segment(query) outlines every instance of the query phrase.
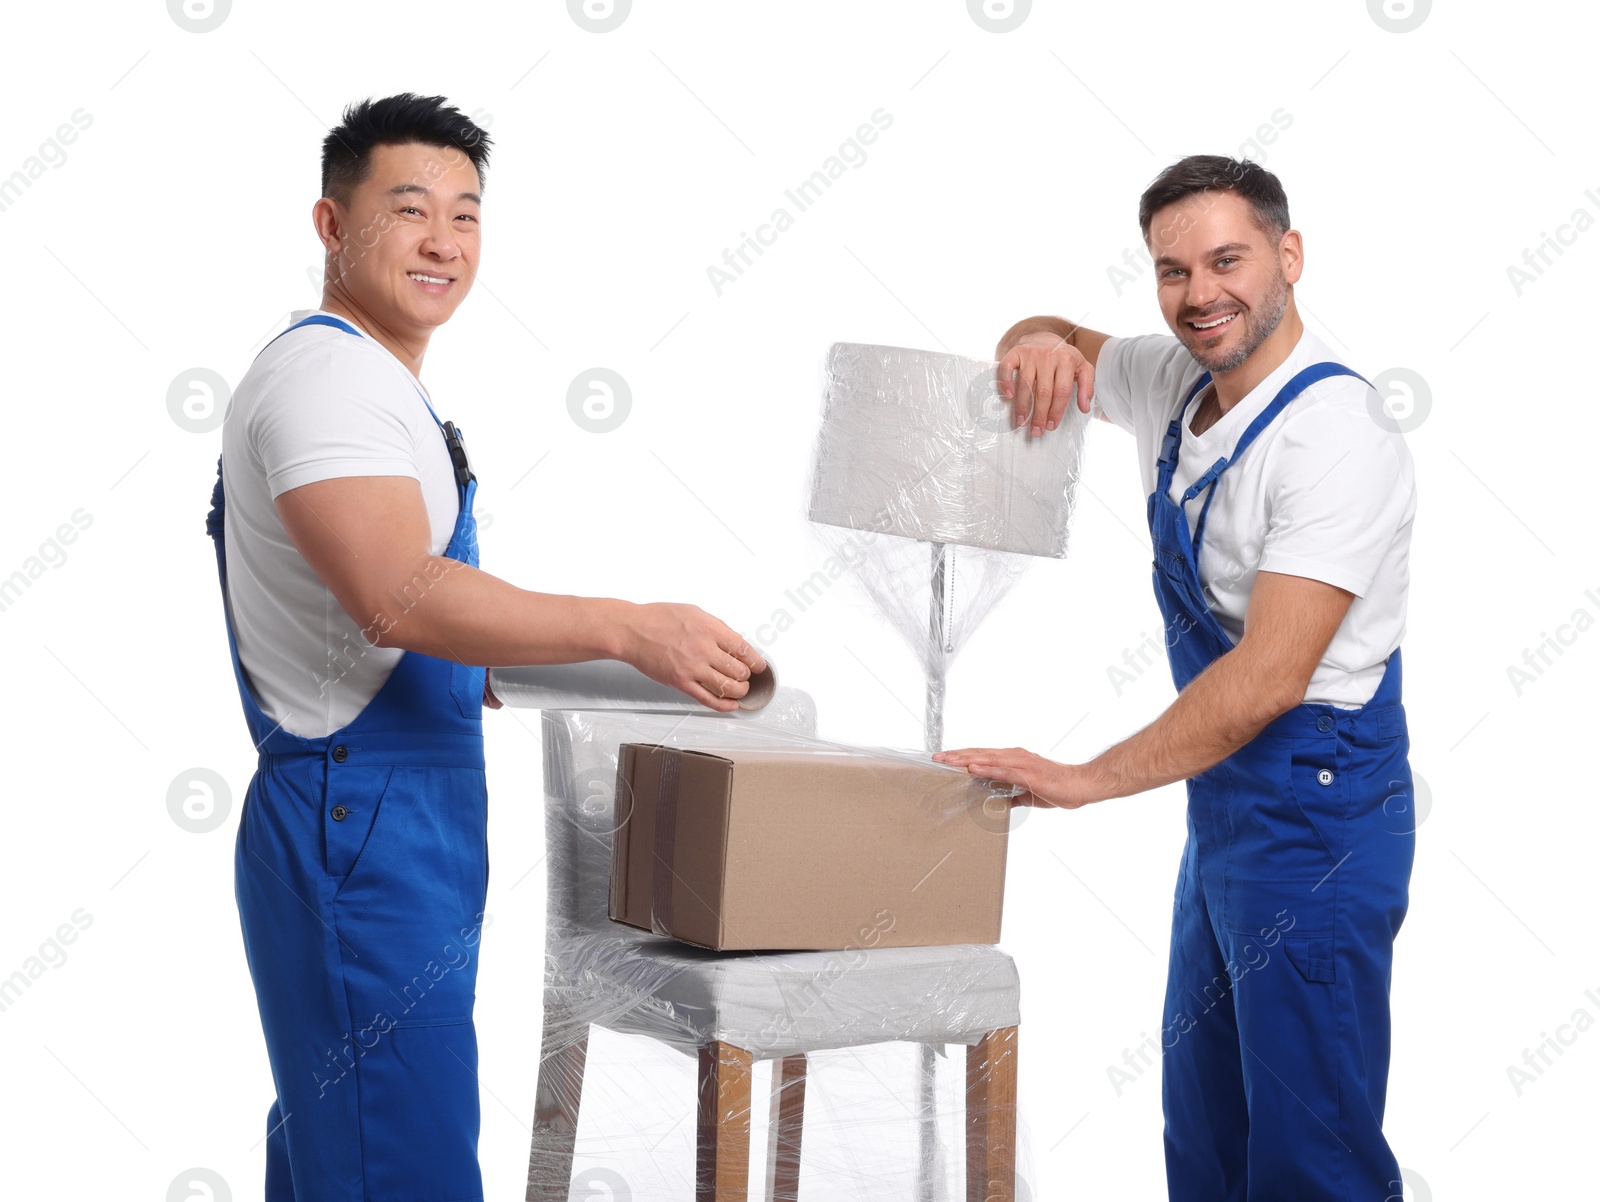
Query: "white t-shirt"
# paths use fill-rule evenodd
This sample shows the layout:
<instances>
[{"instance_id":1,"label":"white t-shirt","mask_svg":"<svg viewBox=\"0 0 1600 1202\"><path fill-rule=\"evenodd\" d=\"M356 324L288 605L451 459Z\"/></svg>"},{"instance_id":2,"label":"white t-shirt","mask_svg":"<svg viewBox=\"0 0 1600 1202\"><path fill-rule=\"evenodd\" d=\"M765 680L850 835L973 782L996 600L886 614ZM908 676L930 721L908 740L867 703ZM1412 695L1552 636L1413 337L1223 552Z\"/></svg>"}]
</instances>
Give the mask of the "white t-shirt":
<instances>
[{"instance_id":1,"label":"white t-shirt","mask_svg":"<svg viewBox=\"0 0 1600 1202\"><path fill-rule=\"evenodd\" d=\"M1415 507L1414 465L1402 435L1378 423L1368 405L1373 390L1354 376L1335 376L1310 385L1275 418L1219 479L1207 517L1198 568L1210 609L1234 644L1242 637L1249 595L1258 569L1321 580L1356 596L1313 675L1304 700L1357 709L1376 692L1388 658L1404 635L1408 592L1408 552ZM1098 356L1092 411L1134 434L1146 497L1156 488L1156 462L1167 427L1203 370L1177 339L1167 334L1108 339ZM1231 457L1240 436L1291 377L1310 364L1341 359L1307 329L1285 362L1200 436L1189 426L1206 393L1198 395L1185 413L1178 464L1169 495L1174 501L1219 458ZM1205 499L1202 493L1185 506L1192 536Z\"/></svg>"},{"instance_id":2,"label":"white t-shirt","mask_svg":"<svg viewBox=\"0 0 1600 1202\"><path fill-rule=\"evenodd\" d=\"M241 662L264 714L292 734L318 739L350 723L378 691L404 653L401 649L374 647L360 632L373 616L358 623L349 616L289 540L273 502L280 493L317 481L350 476L408 476L419 480L430 523L432 554L445 552L460 508L453 468L442 435L409 369L376 339L314 324L275 339L258 355L232 395L223 425L224 529L229 601ZM294 322L318 310L292 312Z\"/></svg>"}]
</instances>

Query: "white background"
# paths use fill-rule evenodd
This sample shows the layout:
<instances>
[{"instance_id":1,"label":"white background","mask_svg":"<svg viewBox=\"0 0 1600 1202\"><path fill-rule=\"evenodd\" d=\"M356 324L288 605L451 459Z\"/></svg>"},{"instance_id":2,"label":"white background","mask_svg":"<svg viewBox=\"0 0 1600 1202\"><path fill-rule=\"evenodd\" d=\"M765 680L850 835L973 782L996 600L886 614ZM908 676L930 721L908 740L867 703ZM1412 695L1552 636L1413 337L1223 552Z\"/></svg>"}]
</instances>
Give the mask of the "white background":
<instances>
[{"instance_id":1,"label":"white background","mask_svg":"<svg viewBox=\"0 0 1600 1202\"><path fill-rule=\"evenodd\" d=\"M232 896L232 838L254 757L236 704L205 517L220 439L169 417L168 385L201 366L235 383L290 308L312 307L320 140L348 101L406 90L445 95L491 130L481 280L429 352L423 378L466 432L481 480L485 567L535 590L697 602L752 635L825 557L802 517L823 353L837 339L987 354L1010 321L1045 311L1121 335L1163 329L1148 272L1118 292L1107 271L1137 245L1136 198L1159 169L1186 152L1247 153L1281 175L1308 258L1297 296L1309 325L1364 375L1403 366L1427 382L1407 424L1419 482L1405 684L1416 771L1431 792L1395 967L1389 1132L1416 1198L1566 1197L1590 1189L1600 1035L1583 1032L1520 1094L1506 1071L1581 1010L1600 1020L1600 966L1593 935L1596 632L1583 631L1519 691L1507 670L1581 609L1600 619L1592 488L1595 388L1586 370L1600 232L1581 231L1519 295L1506 269L1581 208L1600 218L1590 94L1594 21L1563 5L1439 4L1411 33L1388 30L1359 2L1036 6L1012 33L982 29L961 3L639 3L612 33L584 30L560 5L241 3L210 33L189 32L158 3L96 4L27 6L10 14L0 177L20 168L81 108L93 123L3 211L8 435L0 577L22 568L79 508L93 521L0 617L9 795L1 851L0 977L21 968L76 910L93 922L0 1018L8 1197L162 1199L180 1169L208 1165L242 1198L258 1196L269 1079ZM1031 813L1012 845L1004 942L1023 974L1021 1089L1033 1198L1161 1196L1160 1107L1155 1071L1116 1093L1106 1071L1158 1021L1183 799L1178 786L1072 813ZM1039 563L967 647L952 679L947 744L1007 743L1082 760L1151 719L1172 697L1164 667L1116 694L1106 673L1156 622L1132 439L1094 427L1069 559ZM488 1196L520 1198L536 1062L543 909L536 716L488 714L493 878L478 992ZM837 739L918 746L922 687L912 655L842 583L768 647ZM705 272L880 107L893 126L745 275L717 296ZM567 414L568 383L598 365L626 378L634 407L612 434L582 431ZM227 781L226 821L197 835L168 816L168 786L198 767ZM1280 110L1292 119L1270 146L1249 139Z\"/></svg>"}]
</instances>

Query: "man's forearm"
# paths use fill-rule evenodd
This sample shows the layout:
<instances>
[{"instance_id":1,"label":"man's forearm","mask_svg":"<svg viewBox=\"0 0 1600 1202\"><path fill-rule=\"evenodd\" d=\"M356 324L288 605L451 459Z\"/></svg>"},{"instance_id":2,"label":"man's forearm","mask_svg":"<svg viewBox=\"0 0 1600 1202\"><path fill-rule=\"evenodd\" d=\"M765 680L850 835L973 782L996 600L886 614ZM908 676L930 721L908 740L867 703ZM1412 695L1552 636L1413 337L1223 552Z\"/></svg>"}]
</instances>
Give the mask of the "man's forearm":
<instances>
[{"instance_id":1,"label":"man's forearm","mask_svg":"<svg viewBox=\"0 0 1600 1202\"><path fill-rule=\"evenodd\" d=\"M626 601L531 592L459 561L433 555L420 563L405 585L391 589L364 614L363 633L369 642L475 665L551 664L622 658L626 650L628 614L634 607Z\"/></svg>"},{"instance_id":2,"label":"man's forearm","mask_svg":"<svg viewBox=\"0 0 1600 1202\"><path fill-rule=\"evenodd\" d=\"M1084 768L1104 781L1104 798L1127 796L1199 775L1245 745L1271 721L1304 699L1304 684L1297 688L1242 643L1216 659L1180 693L1177 699L1153 723L1092 759Z\"/></svg>"}]
</instances>

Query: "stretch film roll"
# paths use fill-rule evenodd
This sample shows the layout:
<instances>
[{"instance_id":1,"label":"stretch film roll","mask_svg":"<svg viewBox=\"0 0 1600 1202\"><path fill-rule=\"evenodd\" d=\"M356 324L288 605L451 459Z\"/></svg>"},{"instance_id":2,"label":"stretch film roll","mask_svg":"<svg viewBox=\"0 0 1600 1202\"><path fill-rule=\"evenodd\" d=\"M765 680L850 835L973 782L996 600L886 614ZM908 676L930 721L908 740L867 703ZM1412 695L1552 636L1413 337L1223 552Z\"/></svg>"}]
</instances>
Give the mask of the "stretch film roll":
<instances>
[{"instance_id":1,"label":"stretch film roll","mask_svg":"<svg viewBox=\"0 0 1600 1202\"><path fill-rule=\"evenodd\" d=\"M489 670L490 690L507 706L548 710L624 710L641 712L718 714L680 691L656 682L628 664L613 659L572 664L498 667ZM751 678L749 692L738 700L739 710L725 716L762 709L771 699L777 687L776 673L769 659L767 670Z\"/></svg>"}]
</instances>

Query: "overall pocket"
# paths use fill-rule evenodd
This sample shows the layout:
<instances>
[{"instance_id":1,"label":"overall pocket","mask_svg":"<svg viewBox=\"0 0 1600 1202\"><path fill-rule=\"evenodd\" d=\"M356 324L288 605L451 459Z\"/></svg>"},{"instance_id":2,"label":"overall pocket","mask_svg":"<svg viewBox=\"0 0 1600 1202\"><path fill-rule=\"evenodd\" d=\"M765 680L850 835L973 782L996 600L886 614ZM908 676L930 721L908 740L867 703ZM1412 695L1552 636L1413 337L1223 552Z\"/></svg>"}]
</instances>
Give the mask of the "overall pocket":
<instances>
[{"instance_id":1,"label":"overall pocket","mask_svg":"<svg viewBox=\"0 0 1600 1202\"><path fill-rule=\"evenodd\" d=\"M1323 737L1293 739L1289 751L1288 783L1295 807L1301 819L1320 842L1328 857L1325 869L1331 871L1347 852L1346 821L1349 815L1350 782L1347 778L1351 757L1336 730Z\"/></svg>"},{"instance_id":2,"label":"overall pocket","mask_svg":"<svg viewBox=\"0 0 1600 1202\"><path fill-rule=\"evenodd\" d=\"M451 693L464 717L474 720L481 720L483 697L487 668L451 662Z\"/></svg>"},{"instance_id":3,"label":"overall pocket","mask_svg":"<svg viewBox=\"0 0 1600 1202\"><path fill-rule=\"evenodd\" d=\"M1286 956L1306 981L1314 983L1332 983L1336 980L1333 936L1287 936L1282 945Z\"/></svg>"},{"instance_id":4,"label":"overall pocket","mask_svg":"<svg viewBox=\"0 0 1600 1202\"><path fill-rule=\"evenodd\" d=\"M373 839L376 820L393 779L395 770L392 766L378 766L367 769L349 769L343 765L335 764L330 766L322 817L324 833L324 865L326 874L338 883L336 889L342 889Z\"/></svg>"},{"instance_id":5,"label":"overall pocket","mask_svg":"<svg viewBox=\"0 0 1600 1202\"><path fill-rule=\"evenodd\" d=\"M1230 809L1229 847L1226 871L1224 926L1237 934L1324 935L1333 931L1339 893L1339 869L1347 841L1344 815L1346 790L1336 738L1260 738L1240 767L1241 781Z\"/></svg>"}]
</instances>

